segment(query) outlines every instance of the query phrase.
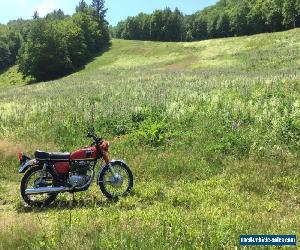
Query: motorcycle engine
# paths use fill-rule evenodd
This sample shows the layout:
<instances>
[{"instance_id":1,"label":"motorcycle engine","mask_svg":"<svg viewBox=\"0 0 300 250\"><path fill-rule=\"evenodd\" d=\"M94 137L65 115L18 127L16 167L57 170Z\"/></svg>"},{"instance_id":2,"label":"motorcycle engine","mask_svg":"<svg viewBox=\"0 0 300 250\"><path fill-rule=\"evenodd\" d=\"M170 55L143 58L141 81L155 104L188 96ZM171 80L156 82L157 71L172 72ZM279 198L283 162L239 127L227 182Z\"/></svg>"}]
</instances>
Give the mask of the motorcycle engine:
<instances>
[{"instance_id":1,"label":"motorcycle engine","mask_svg":"<svg viewBox=\"0 0 300 250\"><path fill-rule=\"evenodd\" d=\"M68 181L70 185L74 188L75 187L80 187L82 186L87 182L88 178L88 177L84 175L70 174Z\"/></svg>"},{"instance_id":2,"label":"motorcycle engine","mask_svg":"<svg viewBox=\"0 0 300 250\"><path fill-rule=\"evenodd\" d=\"M71 186L74 187L80 187L84 185L88 181L89 177L88 175L87 177L87 172L89 168L89 163L86 161L75 161L70 164L70 172L68 181Z\"/></svg>"}]
</instances>

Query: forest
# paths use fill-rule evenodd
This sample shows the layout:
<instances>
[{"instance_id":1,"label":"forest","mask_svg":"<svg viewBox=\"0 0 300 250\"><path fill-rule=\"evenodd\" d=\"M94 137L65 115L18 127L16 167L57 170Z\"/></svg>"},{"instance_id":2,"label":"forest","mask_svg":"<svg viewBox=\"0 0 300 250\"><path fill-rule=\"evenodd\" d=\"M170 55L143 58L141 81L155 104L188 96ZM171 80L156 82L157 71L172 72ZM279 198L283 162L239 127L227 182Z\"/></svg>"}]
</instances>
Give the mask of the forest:
<instances>
[{"instance_id":1,"label":"forest","mask_svg":"<svg viewBox=\"0 0 300 250\"><path fill-rule=\"evenodd\" d=\"M110 37L133 40L172 41L190 41L255 34L259 33L281 31L300 26L300 0L221 0L214 5L206 8L191 15L185 15L177 8L173 11L169 8L155 11L151 14L141 13L134 17L129 17L124 21L119 22L115 27L109 26L105 18L107 11L104 0L93 0L90 6L84 0L80 0L76 8L76 12L71 16L65 15L62 10L56 10L41 18L36 11L31 20L18 19L10 22L6 25L0 25L0 73L6 71L10 66L18 65L18 69L24 77L29 77L34 81L45 81L55 79L71 73L81 68L94 57L104 51L110 45Z\"/></svg>"},{"instance_id":2,"label":"forest","mask_svg":"<svg viewBox=\"0 0 300 250\"><path fill-rule=\"evenodd\" d=\"M281 31L296 27L300 27L300 0L220 0L214 5L206 8L191 15L185 15L176 8L173 12L169 7L162 10L157 10L150 14L141 13L133 17L129 17L125 20L120 22L111 29L113 37L132 40L174 41L189 41L247 35L251 35L260 33Z\"/></svg>"},{"instance_id":3,"label":"forest","mask_svg":"<svg viewBox=\"0 0 300 250\"><path fill-rule=\"evenodd\" d=\"M76 8L76 12L71 16L65 15L62 10L55 10L42 19L36 11L32 20L25 20L19 19L0 26L0 72L5 70L10 66L17 64L20 72L25 76L30 76L39 81L54 79L63 76L81 68L84 65L92 58L97 55L109 45L110 40L108 27L108 23L105 19L106 10L104 6L104 1L98 0L94 0L89 7L84 0L81 0Z\"/></svg>"}]
</instances>

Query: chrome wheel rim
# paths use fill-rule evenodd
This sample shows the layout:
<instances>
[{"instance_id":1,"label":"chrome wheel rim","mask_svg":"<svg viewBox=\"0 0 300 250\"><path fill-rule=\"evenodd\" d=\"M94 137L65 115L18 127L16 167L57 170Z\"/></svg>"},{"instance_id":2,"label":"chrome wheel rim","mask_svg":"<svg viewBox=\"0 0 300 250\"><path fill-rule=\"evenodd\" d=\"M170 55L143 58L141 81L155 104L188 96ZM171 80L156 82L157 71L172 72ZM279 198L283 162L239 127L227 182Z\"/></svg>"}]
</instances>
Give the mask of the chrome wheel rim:
<instances>
[{"instance_id":1,"label":"chrome wheel rim","mask_svg":"<svg viewBox=\"0 0 300 250\"><path fill-rule=\"evenodd\" d=\"M126 169L121 166L118 165L110 167L112 168L114 173L115 173L115 176L111 173L109 169L105 172L103 179L103 183L106 190L111 196L116 197L124 195L128 190L130 183L130 179L129 174Z\"/></svg>"}]
</instances>

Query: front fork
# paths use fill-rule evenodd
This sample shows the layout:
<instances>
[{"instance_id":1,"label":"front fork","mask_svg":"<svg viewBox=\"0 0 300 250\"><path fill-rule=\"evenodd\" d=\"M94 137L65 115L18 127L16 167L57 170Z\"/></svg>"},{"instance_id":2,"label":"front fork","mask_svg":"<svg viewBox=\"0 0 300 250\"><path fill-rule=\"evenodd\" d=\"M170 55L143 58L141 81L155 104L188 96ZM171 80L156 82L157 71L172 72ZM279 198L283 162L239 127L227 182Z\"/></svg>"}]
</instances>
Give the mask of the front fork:
<instances>
[{"instance_id":1,"label":"front fork","mask_svg":"<svg viewBox=\"0 0 300 250\"><path fill-rule=\"evenodd\" d=\"M103 154L103 158L105 162L109 169L109 170L114 178L117 178L117 176L113 168L112 167L109 157L109 156L108 152L104 152Z\"/></svg>"}]
</instances>

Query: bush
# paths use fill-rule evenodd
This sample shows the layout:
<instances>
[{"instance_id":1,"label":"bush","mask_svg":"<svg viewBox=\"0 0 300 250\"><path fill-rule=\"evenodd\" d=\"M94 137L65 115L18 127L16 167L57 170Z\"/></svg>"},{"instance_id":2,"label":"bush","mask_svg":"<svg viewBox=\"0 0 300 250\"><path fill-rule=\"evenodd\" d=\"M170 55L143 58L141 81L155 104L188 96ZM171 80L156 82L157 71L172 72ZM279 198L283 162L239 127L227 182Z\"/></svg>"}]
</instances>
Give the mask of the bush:
<instances>
[{"instance_id":1,"label":"bush","mask_svg":"<svg viewBox=\"0 0 300 250\"><path fill-rule=\"evenodd\" d=\"M25 75L33 75L38 81L54 79L61 76L65 75L71 71L72 67L72 63L69 56L66 42L64 36L56 22L50 22L43 19L38 19L32 23L31 30L27 42L21 47L21 54L18 61L20 71Z\"/></svg>"}]
</instances>

